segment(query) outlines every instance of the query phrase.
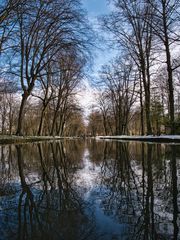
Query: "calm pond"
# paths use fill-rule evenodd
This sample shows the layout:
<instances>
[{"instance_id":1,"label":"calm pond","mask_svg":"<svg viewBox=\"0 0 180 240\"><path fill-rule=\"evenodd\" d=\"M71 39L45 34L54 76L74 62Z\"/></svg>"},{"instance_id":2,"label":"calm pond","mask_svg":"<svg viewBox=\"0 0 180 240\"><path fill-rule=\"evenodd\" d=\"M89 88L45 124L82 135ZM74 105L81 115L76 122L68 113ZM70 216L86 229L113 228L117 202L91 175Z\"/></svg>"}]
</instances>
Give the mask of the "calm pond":
<instances>
[{"instance_id":1,"label":"calm pond","mask_svg":"<svg viewBox=\"0 0 180 240\"><path fill-rule=\"evenodd\" d=\"M153 239L180 239L180 145L156 144L151 144L135 142L129 142L84 140L71 140L64 142L47 142L16 145L0 145L0 240L22 239L45 240L117 240L142 239L146 240Z\"/></svg>"}]
</instances>

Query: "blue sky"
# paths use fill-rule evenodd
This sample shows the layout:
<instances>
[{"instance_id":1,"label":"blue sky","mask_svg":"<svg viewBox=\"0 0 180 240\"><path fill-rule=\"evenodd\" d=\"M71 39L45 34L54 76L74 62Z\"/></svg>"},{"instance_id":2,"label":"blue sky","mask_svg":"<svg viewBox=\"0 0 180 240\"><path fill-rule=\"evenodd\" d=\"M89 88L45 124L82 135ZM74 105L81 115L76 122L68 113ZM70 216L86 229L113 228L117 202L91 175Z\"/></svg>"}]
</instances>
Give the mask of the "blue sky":
<instances>
[{"instance_id":1,"label":"blue sky","mask_svg":"<svg viewBox=\"0 0 180 240\"><path fill-rule=\"evenodd\" d=\"M115 50L110 48L103 40L99 42L99 47L102 47L102 50L98 49L94 50L94 65L93 69L90 73L92 82L90 81L85 80L85 89L79 93L78 99L84 109L85 115L86 117L89 113L91 104L96 104L96 99L95 95L97 92L92 85L92 83L96 82L100 79L98 79L99 74L97 73L101 70L101 66L108 63L116 54ZM107 4L108 0L82 0L83 5L84 9L88 12L88 17L92 26L99 34L101 36L100 24L99 23L97 18L100 16L110 13L111 9L111 7ZM104 32L103 35L105 35Z\"/></svg>"},{"instance_id":2,"label":"blue sky","mask_svg":"<svg viewBox=\"0 0 180 240\"><path fill-rule=\"evenodd\" d=\"M100 31L100 26L98 21L98 17L106 14L110 13L111 8L109 5L107 0L82 0L83 6L87 11L88 13L88 17L91 23L93 28L100 33L100 37L101 35ZM115 54L115 51L105 44L105 39L103 42L103 39L99 45L99 47L102 47L102 50L96 49L94 53L95 55L93 71L92 71L91 75L94 79L95 82L97 77L98 79L98 73L101 68L102 65L108 63L108 61L110 61Z\"/></svg>"},{"instance_id":3,"label":"blue sky","mask_svg":"<svg viewBox=\"0 0 180 240\"><path fill-rule=\"evenodd\" d=\"M108 13L110 9L107 3L107 0L82 0L82 2L84 6L87 10L88 11L90 16L95 16Z\"/></svg>"}]
</instances>

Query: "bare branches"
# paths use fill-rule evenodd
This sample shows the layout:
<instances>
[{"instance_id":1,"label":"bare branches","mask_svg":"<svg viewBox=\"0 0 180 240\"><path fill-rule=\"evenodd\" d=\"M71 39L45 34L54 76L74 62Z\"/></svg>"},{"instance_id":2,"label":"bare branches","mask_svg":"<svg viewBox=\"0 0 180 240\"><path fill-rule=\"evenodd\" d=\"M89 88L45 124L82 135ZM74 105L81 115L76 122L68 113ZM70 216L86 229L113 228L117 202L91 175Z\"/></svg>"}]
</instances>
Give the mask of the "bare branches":
<instances>
[{"instance_id":1,"label":"bare branches","mask_svg":"<svg viewBox=\"0 0 180 240\"><path fill-rule=\"evenodd\" d=\"M66 1L62 0L58 1L56 0L43 2L38 0L36 1L21 1L15 10L17 22L14 32L14 36L16 36L15 47L12 48L16 57L13 61L16 65L13 73L19 72L21 87L23 92L22 97L22 102L19 115L17 134L21 134L24 111L23 110L27 100L40 79L43 89L49 89L49 85L45 86L41 76L46 73L51 78L50 74L46 70L51 63L56 61L60 63L61 60L56 58L64 58L63 55L67 58L70 51L71 53L69 57L73 60L73 58L82 59L74 65L75 62L69 62L69 66L65 66L70 69L70 65L74 67L73 71L69 69L69 71L65 73L69 76L63 76L67 79L72 79L75 77L68 75L74 71L75 76L79 72L86 62L88 47L91 37L91 31L85 20L85 16L80 6L79 1L74 1L70 0ZM48 94L47 91L45 94L45 99ZM40 96L38 98L42 100Z\"/></svg>"},{"instance_id":2,"label":"bare branches","mask_svg":"<svg viewBox=\"0 0 180 240\"><path fill-rule=\"evenodd\" d=\"M114 61L111 65L104 66L101 73L101 77L104 83L105 88L104 93L99 99L99 106L103 115L104 119L104 124L105 132L108 133L108 112L113 109L111 116L114 120L115 125L114 134L124 134L128 132L128 124L130 117L130 112L134 103L135 103L137 96L135 89L136 89L137 82L136 71L132 63L127 57L123 60L119 59L119 58ZM109 107L107 108L104 107L109 105Z\"/></svg>"}]
</instances>

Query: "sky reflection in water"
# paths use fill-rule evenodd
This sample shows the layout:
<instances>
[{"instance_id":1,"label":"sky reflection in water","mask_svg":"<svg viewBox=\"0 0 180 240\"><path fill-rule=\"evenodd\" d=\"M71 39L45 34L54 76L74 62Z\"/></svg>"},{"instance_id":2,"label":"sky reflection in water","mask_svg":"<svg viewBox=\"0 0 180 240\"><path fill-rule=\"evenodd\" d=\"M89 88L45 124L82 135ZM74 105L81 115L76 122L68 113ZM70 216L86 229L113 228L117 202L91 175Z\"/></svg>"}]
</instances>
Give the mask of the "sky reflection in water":
<instances>
[{"instance_id":1,"label":"sky reflection in water","mask_svg":"<svg viewBox=\"0 0 180 240\"><path fill-rule=\"evenodd\" d=\"M0 146L0 219L0 239L36 239L67 240L100 239L104 240L117 239L180 239L179 227L180 221L178 210L180 206L179 184L180 180L180 145L148 144L133 142L129 143L92 141L75 141L63 142L47 142L32 144Z\"/></svg>"}]
</instances>

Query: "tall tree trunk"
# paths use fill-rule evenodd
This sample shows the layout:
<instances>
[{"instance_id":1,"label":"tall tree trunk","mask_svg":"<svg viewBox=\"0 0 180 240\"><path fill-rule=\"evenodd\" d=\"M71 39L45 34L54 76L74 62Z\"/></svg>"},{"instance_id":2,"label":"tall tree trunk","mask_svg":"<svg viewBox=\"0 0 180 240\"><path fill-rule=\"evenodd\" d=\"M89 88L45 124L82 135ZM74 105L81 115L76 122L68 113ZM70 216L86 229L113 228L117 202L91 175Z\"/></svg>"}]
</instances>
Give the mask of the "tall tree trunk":
<instances>
[{"instance_id":1,"label":"tall tree trunk","mask_svg":"<svg viewBox=\"0 0 180 240\"><path fill-rule=\"evenodd\" d=\"M147 95L146 98L146 106L147 110L146 108L147 113L146 111L147 119L147 134L150 135L152 134L151 118L150 114L151 112L151 98L150 83L151 82L150 79L150 73L149 52L150 51L146 50L146 73L147 77L146 90L147 91L146 94ZM150 41L151 43L151 40Z\"/></svg>"},{"instance_id":2,"label":"tall tree trunk","mask_svg":"<svg viewBox=\"0 0 180 240\"><path fill-rule=\"evenodd\" d=\"M61 126L60 130L58 134L59 136L63 136L64 135L64 131L65 121L64 119L62 123L61 122Z\"/></svg>"},{"instance_id":3,"label":"tall tree trunk","mask_svg":"<svg viewBox=\"0 0 180 240\"><path fill-rule=\"evenodd\" d=\"M41 136L42 134L42 133L44 122L44 113L43 110L41 114L40 121L38 130L38 134L36 135Z\"/></svg>"},{"instance_id":4,"label":"tall tree trunk","mask_svg":"<svg viewBox=\"0 0 180 240\"><path fill-rule=\"evenodd\" d=\"M107 126L106 116L103 112L103 120L104 130L106 137L108 135Z\"/></svg>"},{"instance_id":5,"label":"tall tree trunk","mask_svg":"<svg viewBox=\"0 0 180 240\"><path fill-rule=\"evenodd\" d=\"M59 124L57 134L58 136L62 136L64 131L65 117L62 112L59 117Z\"/></svg>"},{"instance_id":6,"label":"tall tree trunk","mask_svg":"<svg viewBox=\"0 0 180 240\"><path fill-rule=\"evenodd\" d=\"M56 109L55 111L52 124L51 131L50 135L53 136L55 131L56 122L57 118L57 113L58 113Z\"/></svg>"},{"instance_id":7,"label":"tall tree trunk","mask_svg":"<svg viewBox=\"0 0 180 240\"><path fill-rule=\"evenodd\" d=\"M175 130L174 115L174 95L173 78L173 72L171 60L170 46L169 41L168 31L167 16L166 17L167 12L166 5L166 1L162 1L163 13L163 19L164 37L164 42L166 53L167 72L168 74L168 86L169 94L168 92L169 104L169 108L170 120L171 130L171 134L175 134Z\"/></svg>"},{"instance_id":8,"label":"tall tree trunk","mask_svg":"<svg viewBox=\"0 0 180 240\"><path fill-rule=\"evenodd\" d=\"M45 112L46 110L47 105L43 106L43 108L41 114L39 126L38 131L38 136L41 136L42 134L44 123Z\"/></svg>"},{"instance_id":9,"label":"tall tree trunk","mask_svg":"<svg viewBox=\"0 0 180 240\"><path fill-rule=\"evenodd\" d=\"M147 135L151 135L152 133L151 123L150 116L150 86L148 82L147 84L146 73L145 66L145 62L143 61L141 66L142 76L143 82L145 93L145 109L146 119Z\"/></svg>"},{"instance_id":10,"label":"tall tree trunk","mask_svg":"<svg viewBox=\"0 0 180 240\"><path fill-rule=\"evenodd\" d=\"M166 54L167 64L168 80L168 86L169 94L168 92L169 106L170 121L171 129L171 134L175 134L175 130L174 113L174 95L173 78L173 73L171 65L171 58L169 46L168 40L167 38L166 47Z\"/></svg>"},{"instance_id":11,"label":"tall tree trunk","mask_svg":"<svg viewBox=\"0 0 180 240\"><path fill-rule=\"evenodd\" d=\"M143 99L142 86L142 82L141 75L140 73L140 100L141 114L141 134L143 137L144 133L144 114Z\"/></svg>"},{"instance_id":12,"label":"tall tree trunk","mask_svg":"<svg viewBox=\"0 0 180 240\"><path fill-rule=\"evenodd\" d=\"M146 90L145 103L146 120L147 130L147 135L151 135L152 134L152 130L150 118L150 95L148 90Z\"/></svg>"},{"instance_id":13,"label":"tall tree trunk","mask_svg":"<svg viewBox=\"0 0 180 240\"><path fill-rule=\"evenodd\" d=\"M24 92L23 96L22 94L22 99L19 113L18 120L18 124L17 128L16 135L23 135L22 130L23 125L22 127L22 125L24 117L24 111L25 105L27 101L27 99L29 95L27 92Z\"/></svg>"}]
</instances>

